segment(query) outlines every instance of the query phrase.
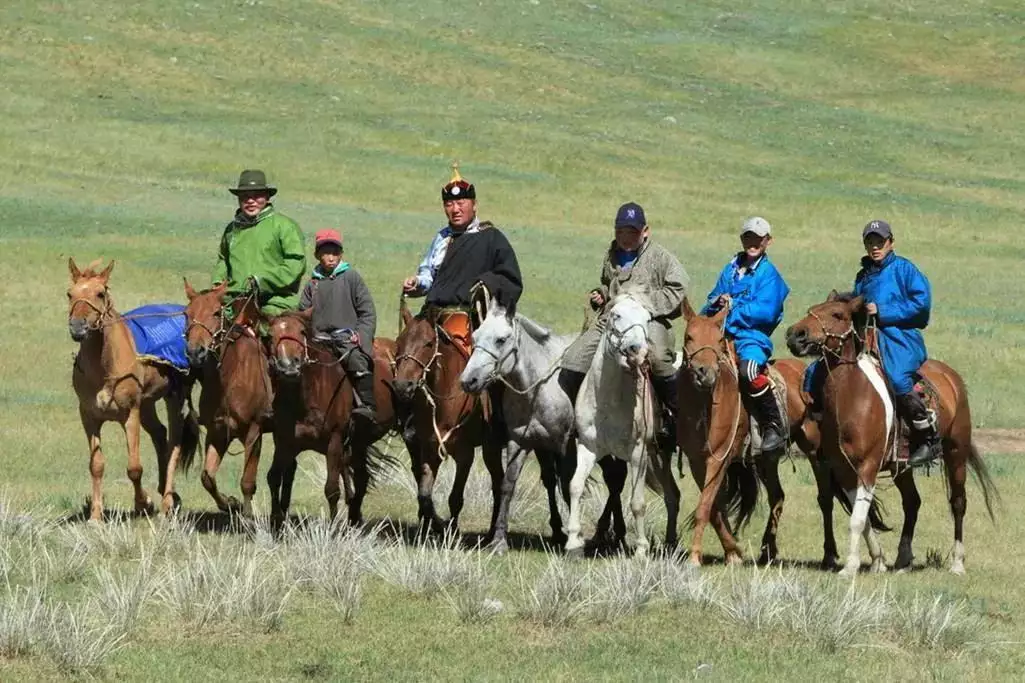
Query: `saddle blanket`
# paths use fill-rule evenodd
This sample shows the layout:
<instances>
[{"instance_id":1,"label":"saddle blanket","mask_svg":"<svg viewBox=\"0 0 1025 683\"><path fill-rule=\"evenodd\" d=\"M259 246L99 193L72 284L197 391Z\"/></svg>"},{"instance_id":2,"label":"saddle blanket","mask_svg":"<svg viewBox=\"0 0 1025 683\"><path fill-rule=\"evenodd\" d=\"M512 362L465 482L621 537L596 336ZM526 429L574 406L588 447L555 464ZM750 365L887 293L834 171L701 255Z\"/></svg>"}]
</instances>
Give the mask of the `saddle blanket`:
<instances>
[{"instance_id":1,"label":"saddle blanket","mask_svg":"<svg viewBox=\"0 0 1025 683\"><path fill-rule=\"evenodd\" d=\"M176 304L151 304L134 309L123 314L124 321L133 336L138 356L147 360L153 360L170 365L183 372L188 372L189 364L186 354L185 333L185 306Z\"/></svg>"}]
</instances>

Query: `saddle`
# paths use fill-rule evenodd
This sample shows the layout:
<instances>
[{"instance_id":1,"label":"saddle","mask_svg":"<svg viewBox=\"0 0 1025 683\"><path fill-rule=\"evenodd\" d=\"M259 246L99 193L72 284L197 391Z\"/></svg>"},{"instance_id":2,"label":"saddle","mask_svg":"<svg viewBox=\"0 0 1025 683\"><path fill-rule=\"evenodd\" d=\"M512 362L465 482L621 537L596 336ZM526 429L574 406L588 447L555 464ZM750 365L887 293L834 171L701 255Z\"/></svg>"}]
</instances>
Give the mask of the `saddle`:
<instances>
[{"instance_id":1,"label":"saddle","mask_svg":"<svg viewBox=\"0 0 1025 683\"><path fill-rule=\"evenodd\" d=\"M460 309L442 309L436 319L445 336L457 349L468 360L473 350L472 341L472 329L470 312Z\"/></svg>"}]
</instances>

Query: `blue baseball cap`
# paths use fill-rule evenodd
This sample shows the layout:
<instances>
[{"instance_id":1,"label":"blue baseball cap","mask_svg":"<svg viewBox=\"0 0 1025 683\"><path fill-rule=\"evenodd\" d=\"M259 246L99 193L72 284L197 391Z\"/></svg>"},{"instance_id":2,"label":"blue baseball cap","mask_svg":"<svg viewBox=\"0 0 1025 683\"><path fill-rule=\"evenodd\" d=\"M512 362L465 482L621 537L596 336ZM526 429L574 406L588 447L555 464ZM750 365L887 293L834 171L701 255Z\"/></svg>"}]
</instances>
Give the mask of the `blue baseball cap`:
<instances>
[{"instance_id":1,"label":"blue baseball cap","mask_svg":"<svg viewBox=\"0 0 1025 683\"><path fill-rule=\"evenodd\" d=\"M617 212L614 225L616 228L623 227L630 227L639 230L643 229L647 224L643 208L639 204L632 202L621 205Z\"/></svg>"}]
</instances>

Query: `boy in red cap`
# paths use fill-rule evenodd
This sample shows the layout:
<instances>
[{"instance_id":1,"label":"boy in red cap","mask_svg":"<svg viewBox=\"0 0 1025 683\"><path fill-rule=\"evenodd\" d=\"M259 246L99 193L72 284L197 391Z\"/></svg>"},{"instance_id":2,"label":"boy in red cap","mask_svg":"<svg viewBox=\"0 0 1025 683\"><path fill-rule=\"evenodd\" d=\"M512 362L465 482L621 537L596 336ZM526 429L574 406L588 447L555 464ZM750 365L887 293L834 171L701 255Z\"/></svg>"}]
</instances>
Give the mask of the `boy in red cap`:
<instances>
[{"instance_id":1,"label":"boy in red cap","mask_svg":"<svg viewBox=\"0 0 1025 683\"><path fill-rule=\"evenodd\" d=\"M343 260L343 248L341 233L333 228L317 231L315 238L315 257L319 261L301 295L299 307L300 311L312 308L312 326L315 340L329 344L333 346L354 386L360 405L353 410L353 417L374 420L376 407L374 396L373 359L373 343L376 327L376 311L370 292L360 274Z\"/></svg>"}]
</instances>

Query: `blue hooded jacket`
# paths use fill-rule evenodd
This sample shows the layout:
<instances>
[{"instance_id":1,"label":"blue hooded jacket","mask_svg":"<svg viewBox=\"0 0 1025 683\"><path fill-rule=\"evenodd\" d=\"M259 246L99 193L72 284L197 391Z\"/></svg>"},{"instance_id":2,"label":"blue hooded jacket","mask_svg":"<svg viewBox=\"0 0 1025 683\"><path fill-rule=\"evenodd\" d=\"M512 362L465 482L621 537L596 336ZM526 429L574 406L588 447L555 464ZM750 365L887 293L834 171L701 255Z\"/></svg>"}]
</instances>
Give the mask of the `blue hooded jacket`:
<instances>
[{"instance_id":1,"label":"blue hooded jacket","mask_svg":"<svg viewBox=\"0 0 1025 683\"><path fill-rule=\"evenodd\" d=\"M771 357L773 348L770 336L783 319L783 304L790 290L778 271L765 254L757 261L753 268L740 277L740 269L746 257L744 253L740 253L723 268L701 314L713 314L719 310L714 301L722 294L729 294L732 300L731 308L727 316L725 328L728 335L735 340L738 354L744 359L756 360L763 365Z\"/></svg>"},{"instance_id":2,"label":"blue hooded jacket","mask_svg":"<svg viewBox=\"0 0 1025 683\"><path fill-rule=\"evenodd\" d=\"M878 341L885 373L898 394L908 393L913 390L914 374L928 357L921 329L928 325L931 307L931 289L927 278L910 261L891 252L877 265L867 257L862 258L862 268L855 278L854 293L863 297L866 303L875 303L877 308Z\"/></svg>"}]
</instances>

